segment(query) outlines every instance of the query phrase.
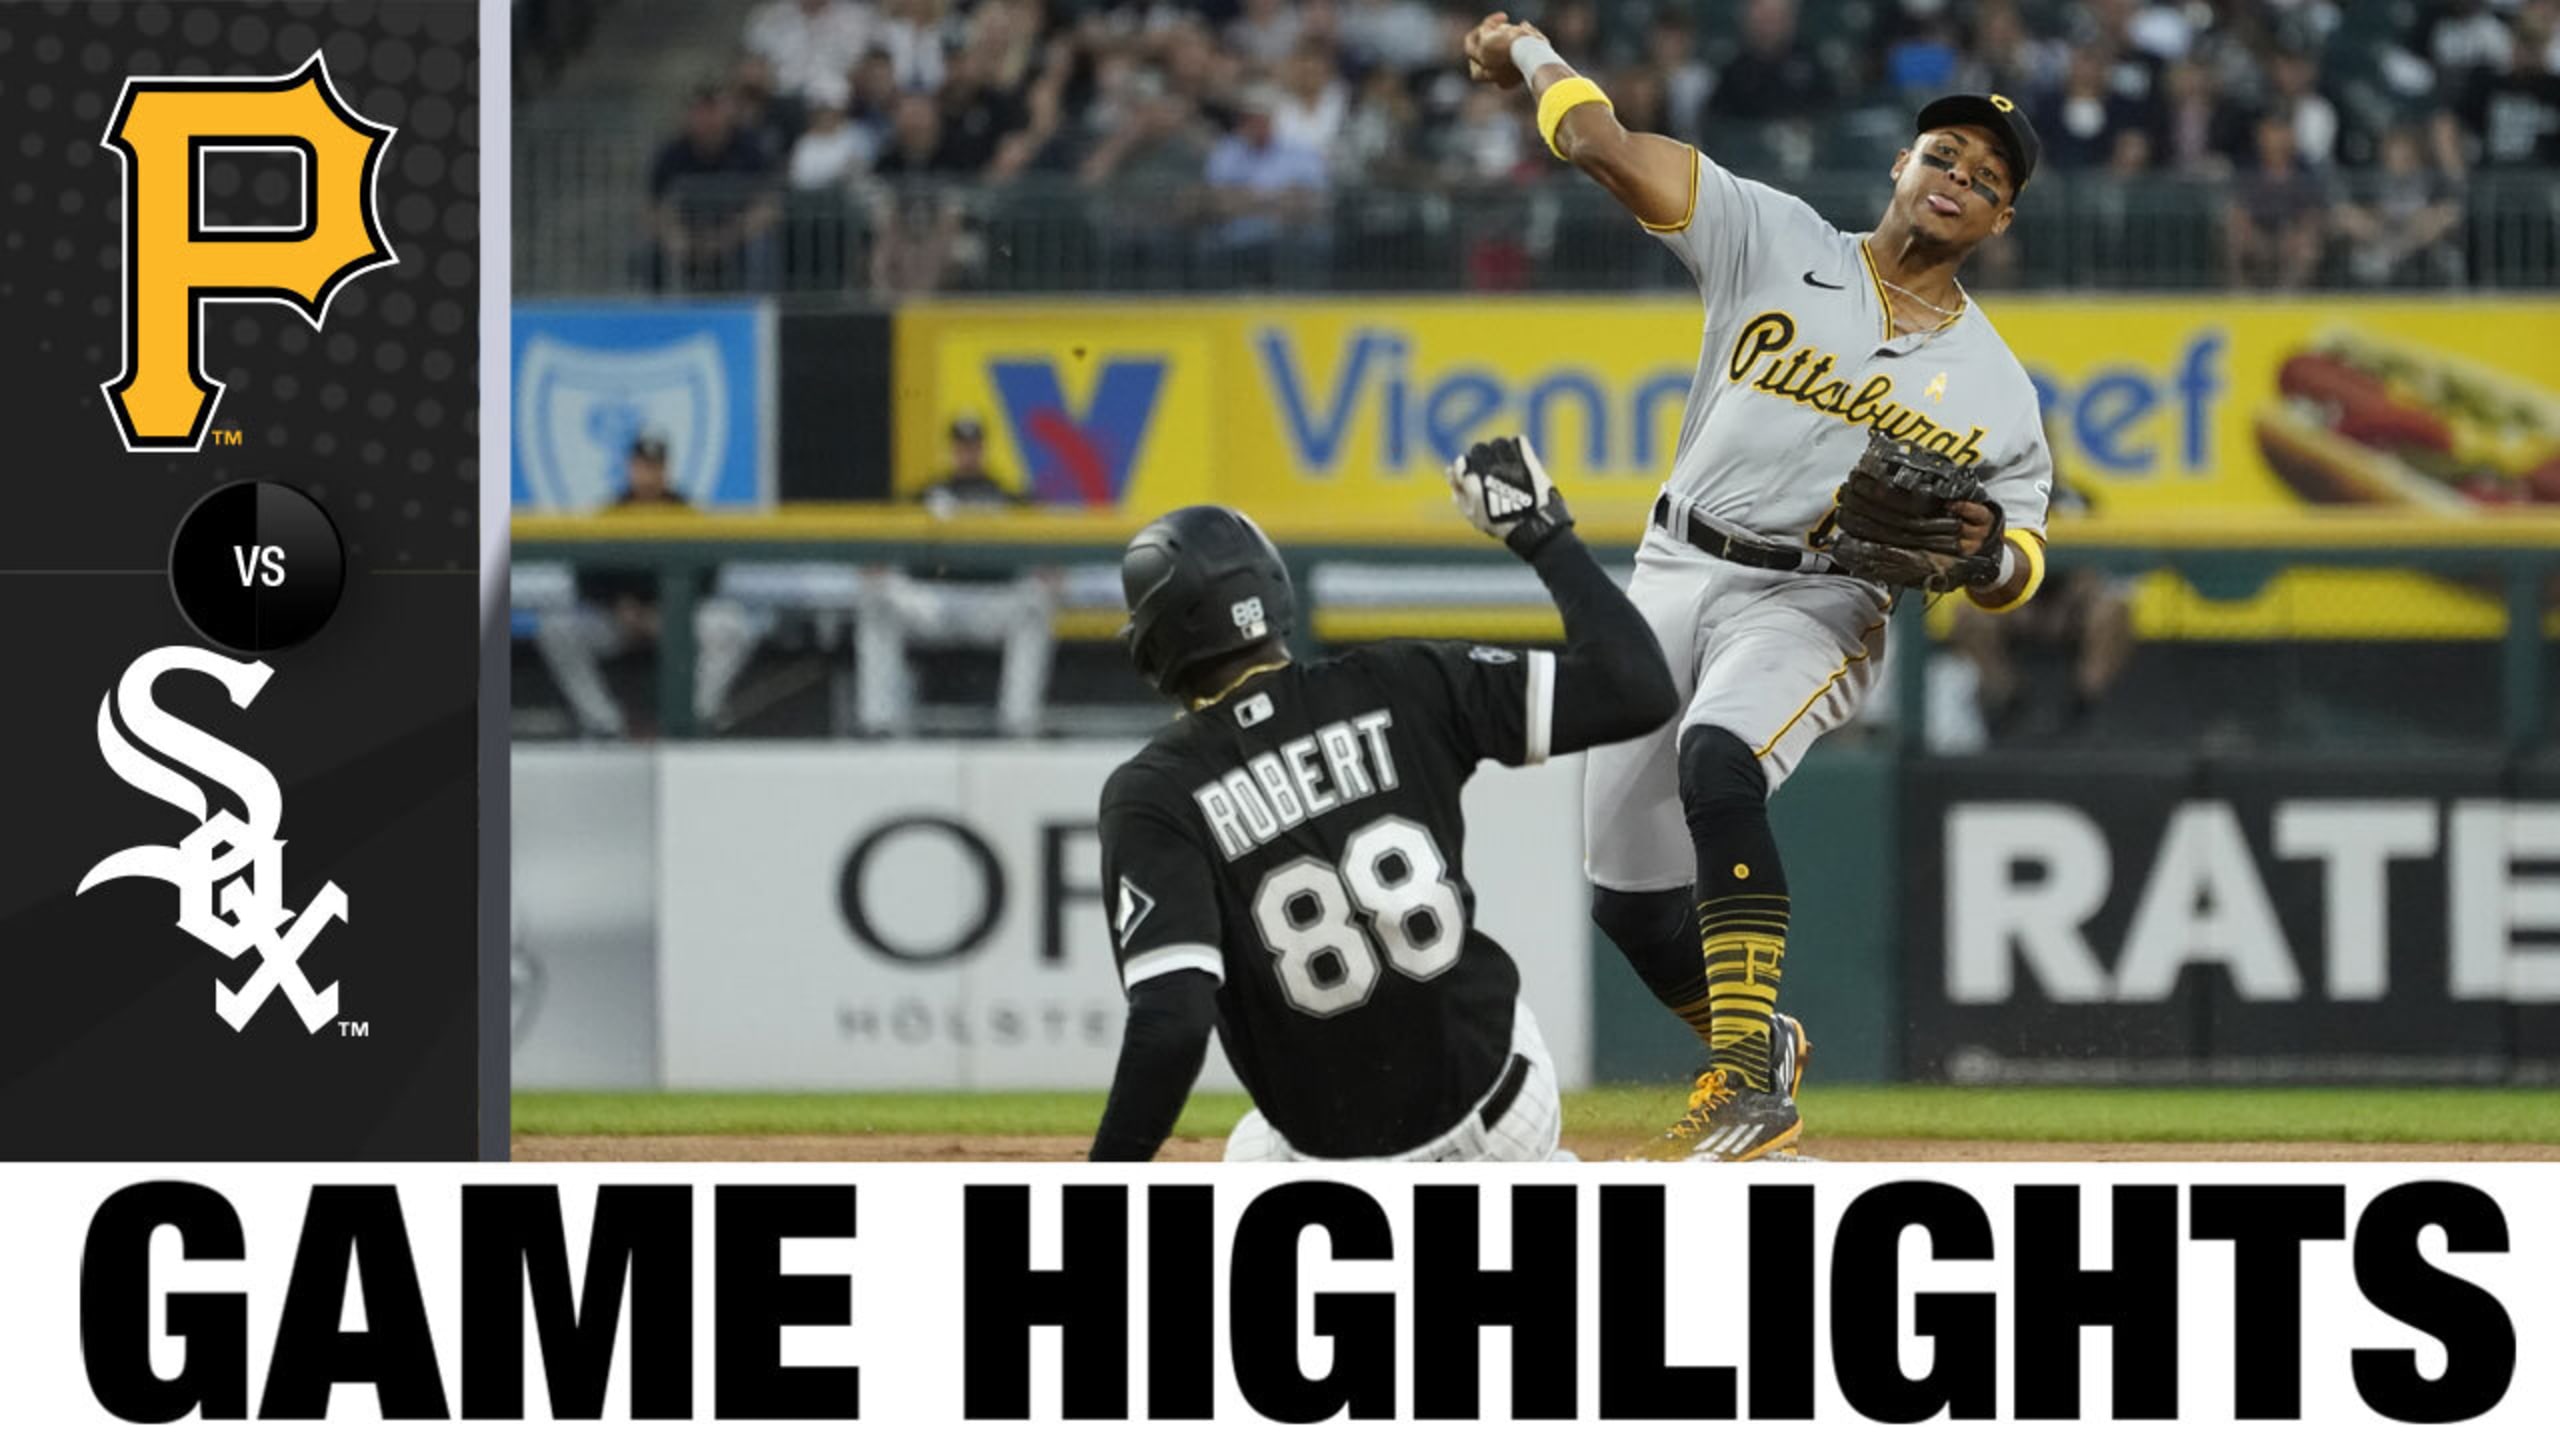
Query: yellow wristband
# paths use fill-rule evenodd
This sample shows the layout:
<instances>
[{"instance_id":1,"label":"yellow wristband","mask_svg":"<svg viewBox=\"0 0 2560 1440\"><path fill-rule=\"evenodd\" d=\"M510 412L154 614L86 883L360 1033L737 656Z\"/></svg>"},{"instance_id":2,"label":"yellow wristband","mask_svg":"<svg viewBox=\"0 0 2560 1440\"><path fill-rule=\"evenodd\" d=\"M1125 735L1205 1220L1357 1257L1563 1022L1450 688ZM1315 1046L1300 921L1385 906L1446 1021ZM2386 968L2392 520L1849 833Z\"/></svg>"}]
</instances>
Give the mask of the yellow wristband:
<instances>
[{"instance_id":1,"label":"yellow wristband","mask_svg":"<svg viewBox=\"0 0 2560 1440\"><path fill-rule=\"evenodd\" d=\"M1542 137L1550 150L1560 160L1566 158L1558 147L1556 137L1559 126L1567 113L1587 103L1596 103L1615 109L1596 83L1586 77L1574 76L1552 86L1541 96L1538 109L1538 124Z\"/></svg>"}]
</instances>

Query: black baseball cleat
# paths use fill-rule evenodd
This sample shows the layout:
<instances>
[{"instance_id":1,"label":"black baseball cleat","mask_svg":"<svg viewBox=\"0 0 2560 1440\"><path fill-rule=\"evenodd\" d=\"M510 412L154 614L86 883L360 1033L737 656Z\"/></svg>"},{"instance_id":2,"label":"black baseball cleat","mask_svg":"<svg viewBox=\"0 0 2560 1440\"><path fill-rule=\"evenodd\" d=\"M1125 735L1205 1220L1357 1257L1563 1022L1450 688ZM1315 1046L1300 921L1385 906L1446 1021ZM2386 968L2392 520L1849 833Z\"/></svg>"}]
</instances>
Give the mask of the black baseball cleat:
<instances>
[{"instance_id":1,"label":"black baseball cleat","mask_svg":"<svg viewBox=\"0 0 2560 1440\"><path fill-rule=\"evenodd\" d=\"M1803 1127L1796 1102L1812 1051L1801 1022L1781 1013L1772 1016L1772 1089L1765 1093L1737 1085L1728 1072L1710 1066L1697 1077L1686 1114L1662 1135L1636 1148L1626 1159L1663 1162L1743 1162L1781 1156L1792 1159Z\"/></svg>"}]
</instances>

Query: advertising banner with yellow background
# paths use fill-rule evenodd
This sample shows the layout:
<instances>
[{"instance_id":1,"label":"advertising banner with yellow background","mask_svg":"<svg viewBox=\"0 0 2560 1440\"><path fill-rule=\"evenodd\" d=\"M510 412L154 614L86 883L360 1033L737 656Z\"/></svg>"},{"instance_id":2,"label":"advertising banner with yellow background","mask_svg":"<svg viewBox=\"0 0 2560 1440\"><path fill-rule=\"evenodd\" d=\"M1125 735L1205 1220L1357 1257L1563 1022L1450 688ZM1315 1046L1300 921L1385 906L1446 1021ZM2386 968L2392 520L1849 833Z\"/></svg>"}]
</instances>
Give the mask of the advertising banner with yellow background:
<instances>
[{"instance_id":1,"label":"advertising banner with yellow background","mask_svg":"<svg viewBox=\"0 0 2560 1440\"><path fill-rule=\"evenodd\" d=\"M965 414L985 422L991 469L1044 504L1148 514L1212 500L1249 511L1281 538L1399 539L1455 533L1439 467L1470 439L1516 430L1530 434L1591 528L1631 535L1668 468L1701 337L1696 304L1676 296L1566 301L1490 297L1307 302L1276 298L1185 305L1142 302L915 306L897 316L898 481L903 494L937 470L948 422ZM2217 511L2256 531L2315 506L2388 506L2439 517L2560 501L2560 300L2258 302L2210 296L2096 300L1999 299L1985 306L2038 386L2059 471L2106 518ZM2421 576L2292 576L2247 601L2200 602L2166 577L2145 589L2145 628L2227 633L2494 634L2503 622L2495 599Z\"/></svg>"}]
</instances>

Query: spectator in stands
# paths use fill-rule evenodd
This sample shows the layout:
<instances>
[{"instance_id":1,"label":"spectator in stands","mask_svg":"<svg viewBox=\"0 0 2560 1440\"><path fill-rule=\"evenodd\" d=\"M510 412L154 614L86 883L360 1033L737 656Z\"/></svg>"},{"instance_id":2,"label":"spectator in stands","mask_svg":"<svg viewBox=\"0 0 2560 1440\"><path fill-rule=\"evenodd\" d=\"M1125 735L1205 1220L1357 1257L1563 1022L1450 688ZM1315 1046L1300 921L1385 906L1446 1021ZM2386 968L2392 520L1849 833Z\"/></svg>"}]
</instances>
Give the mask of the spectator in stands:
<instances>
[{"instance_id":1,"label":"spectator in stands","mask_svg":"<svg viewBox=\"0 0 2560 1440\"><path fill-rule=\"evenodd\" d=\"M876 17L868 7L853 0L771 0L751 13L744 34L745 48L768 64L774 88L786 95L807 98L821 84L840 81L872 44Z\"/></svg>"},{"instance_id":2,"label":"spectator in stands","mask_svg":"<svg viewBox=\"0 0 2560 1440\"><path fill-rule=\"evenodd\" d=\"M1180 192L1192 188L1202 176L1209 145L1190 97L1167 88L1161 75L1152 70L1133 70L1126 102L1118 109L1119 121L1087 154L1079 169L1079 178L1089 185L1118 184L1150 192L1146 207L1169 202ZM1131 226L1163 232L1163 211L1152 209L1123 216Z\"/></svg>"},{"instance_id":3,"label":"spectator in stands","mask_svg":"<svg viewBox=\"0 0 2560 1440\"><path fill-rule=\"evenodd\" d=\"M2218 180L2227 178L2247 141L2245 119L2218 96L2212 76L2202 63L2191 59L2172 63L2164 73L2158 156L2163 170L2187 179Z\"/></svg>"},{"instance_id":4,"label":"spectator in stands","mask_svg":"<svg viewBox=\"0 0 2560 1440\"><path fill-rule=\"evenodd\" d=\"M2560 9L2547 0L2536 0L2516 10L2514 33L2504 60L2472 75L2461 107L2467 124L2479 140L2482 165L2503 168L2560 166L2560 53Z\"/></svg>"},{"instance_id":5,"label":"spectator in stands","mask_svg":"<svg viewBox=\"0 0 2560 1440\"><path fill-rule=\"evenodd\" d=\"M2118 135L2125 130L2141 128L2139 106L2113 90L2108 79L2112 68L2108 51L2093 45L2074 50L2064 88L2035 119L2043 150L2043 163L2057 170L2093 170L2106 164L2115 154Z\"/></svg>"},{"instance_id":6,"label":"spectator in stands","mask_svg":"<svg viewBox=\"0 0 2560 1440\"><path fill-rule=\"evenodd\" d=\"M2129 108L2138 125L2158 100L2160 72L2168 60L2183 57L2189 39L2182 16L2165 6L2146 5L2143 0L2096 0L2081 11L2080 49L2095 49L2106 61L2106 91Z\"/></svg>"},{"instance_id":7,"label":"spectator in stands","mask_svg":"<svg viewBox=\"0 0 2560 1440\"><path fill-rule=\"evenodd\" d=\"M1526 286L1534 259L1530 245L1535 205L1532 194L1513 183L1526 174L1534 174L1546 155L1529 116L1490 87L1473 87L1456 120L1438 132L1437 160L1441 186L1465 187L1468 221L1460 240L1460 263L1466 289L1481 291L1517 290ZM1659 87L1624 89L1613 80L1612 92L1633 98L1639 110L1659 103Z\"/></svg>"},{"instance_id":8,"label":"spectator in stands","mask_svg":"<svg viewBox=\"0 0 2560 1440\"><path fill-rule=\"evenodd\" d=\"M1443 179L1456 184L1473 185L1510 179L1529 155L1528 145L1537 143L1534 134L1525 137L1519 115L1499 91L1481 87L1471 95L1455 123L1441 131L1440 163Z\"/></svg>"},{"instance_id":9,"label":"spectator in stands","mask_svg":"<svg viewBox=\"0 0 2560 1440\"><path fill-rule=\"evenodd\" d=\"M1223 123L1233 117L1228 104L1241 88L1246 66L1237 52L1218 45L1205 23L1188 15L1168 19L1157 42L1157 63L1168 84L1184 93L1204 117Z\"/></svg>"},{"instance_id":10,"label":"spectator in stands","mask_svg":"<svg viewBox=\"0 0 2560 1440\"><path fill-rule=\"evenodd\" d=\"M1667 87L1658 71L1646 64L1639 64L1620 71L1608 81L1608 89L1615 112L1630 132L1673 134L1669 117Z\"/></svg>"},{"instance_id":11,"label":"spectator in stands","mask_svg":"<svg viewBox=\"0 0 2560 1440\"><path fill-rule=\"evenodd\" d=\"M998 84L1000 31L994 43L973 44L949 59L947 80L940 94L941 119L937 154L944 169L975 177L988 170L1005 138L1028 127L1031 119L1023 96Z\"/></svg>"},{"instance_id":12,"label":"spectator in stands","mask_svg":"<svg viewBox=\"0 0 2560 1440\"><path fill-rule=\"evenodd\" d=\"M2125 129L2117 133L2116 142L2106 168L2108 176L2120 182L2133 180L2148 173L2153 164L2153 146L2148 132L2138 129Z\"/></svg>"},{"instance_id":13,"label":"spectator in stands","mask_svg":"<svg viewBox=\"0 0 2560 1440\"><path fill-rule=\"evenodd\" d=\"M1420 135L1420 113L1402 74L1381 65L1369 71L1362 82L1359 97L1347 117L1335 160L1338 175L1377 187L1411 185L1425 172L1417 153Z\"/></svg>"},{"instance_id":14,"label":"spectator in stands","mask_svg":"<svg viewBox=\"0 0 2560 1440\"><path fill-rule=\"evenodd\" d=\"M885 568L867 569L857 606L858 711L862 728L870 734L904 736L914 732L913 678L906 648L911 644L1000 646L1004 657L997 711L999 729L1008 736L1029 737L1039 733L1052 658L1058 576L1046 570L1020 575L1004 570L955 570L946 565L916 565L903 573ZM937 519L1011 509L1027 503L986 469L983 427L976 418L963 416L950 425L951 466L919 491L917 500Z\"/></svg>"},{"instance_id":15,"label":"spectator in stands","mask_svg":"<svg viewBox=\"0 0 2560 1440\"><path fill-rule=\"evenodd\" d=\"M1078 140L1079 165L1103 139L1120 131L1143 102L1142 86L1148 87L1147 94L1161 93L1160 78L1152 73L1135 47L1111 47L1090 52L1081 101L1071 123Z\"/></svg>"},{"instance_id":16,"label":"spectator in stands","mask_svg":"<svg viewBox=\"0 0 2560 1440\"><path fill-rule=\"evenodd\" d=\"M1248 279L1268 279L1291 261L1322 261L1326 247L1320 226L1328 181L1324 155L1281 139L1274 130L1275 95L1258 86L1241 97L1235 129L1210 148L1204 167L1211 209L1221 222L1211 232L1212 252Z\"/></svg>"},{"instance_id":17,"label":"spectator in stands","mask_svg":"<svg viewBox=\"0 0 2560 1440\"><path fill-rule=\"evenodd\" d=\"M2504 70L2514 54L2514 41L2505 24L2484 0L2444 0L2430 7L2419 22L2423 37L2422 51L2433 64L2448 93L2464 93L2473 78Z\"/></svg>"},{"instance_id":18,"label":"spectator in stands","mask_svg":"<svg viewBox=\"0 0 2560 1440\"><path fill-rule=\"evenodd\" d=\"M1342 48L1341 11L1335 0L1298 0L1301 21L1299 36L1301 44L1311 41L1320 42L1329 53L1338 55Z\"/></svg>"},{"instance_id":19,"label":"spectator in stands","mask_svg":"<svg viewBox=\"0 0 2560 1440\"><path fill-rule=\"evenodd\" d=\"M968 169L957 149L946 142L942 106L931 93L909 92L901 95L893 108L890 142L876 160L873 173L883 180L899 181L949 179L964 175Z\"/></svg>"},{"instance_id":20,"label":"spectator in stands","mask_svg":"<svg viewBox=\"0 0 2560 1440\"><path fill-rule=\"evenodd\" d=\"M1332 156L1348 110L1348 94L1340 79L1334 51L1322 41L1303 39L1280 68L1280 91L1274 102L1273 129L1279 140L1309 149L1322 156Z\"/></svg>"},{"instance_id":21,"label":"spectator in stands","mask_svg":"<svg viewBox=\"0 0 2560 1440\"><path fill-rule=\"evenodd\" d=\"M2318 181L2303 169L2291 125L2279 116L2261 118L2255 129L2257 167L2238 178L2226 215L2226 255L2228 282L2235 289L2299 290L2310 282L2319 267L2327 210L2326 198Z\"/></svg>"},{"instance_id":22,"label":"spectator in stands","mask_svg":"<svg viewBox=\"0 0 2560 1440\"><path fill-rule=\"evenodd\" d=\"M730 85L732 119L739 133L754 146L763 169L780 168L806 123L806 95L778 93L772 65L762 56L751 51L741 55L733 69ZM817 82L831 92L842 90L840 77Z\"/></svg>"},{"instance_id":23,"label":"spectator in stands","mask_svg":"<svg viewBox=\"0 0 2560 1440\"><path fill-rule=\"evenodd\" d=\"M1834 104L1831 79L1810 50L1798 41L1796 0L1746 0L1741 21L1743 47L1719 74L1708 103L1708 114L1717 119L1764 121L1797 118L1824 111Z\"/></svg>"},{"instance_id":24,"label":"spectator in stands","mask_svg":"<svg viewBox=\"0 0 2560 1440\"><path fill-rule=\"evenodd\" d=\"M1289 0L1243 0L1242 14L1226 27L1226 46L1241 57L1258 72L1266 72L1279 66L1298 45L1302 18Z\"/></svg>"},{"instance_id":25,"label":"spectator in stands","mask_svg":"<svg viewBox=\"0 0 2560 1440\"><path fill-rule=\"evenodd\" d=\"M1553 8L1544 14L1542 28L1560 53L1599 56L1606 48L1600 34L1598 9L1592 0L1558 0Z\"/></svg>"},{"instance_id":26,"label":"spectator in stands","mask_svg":"<svg viewBox=\"0 0 2560 1440\"><path fill-rule=\"evenodd\" d=\"M2095 31L2122 62L2138 64L2147 61L2155 65L2185 57L2194 35L2185 11L2175 5L2148 3L2144 0L2093 0L2085 12Z\"/></svg>"},{"instance_id":27,"label":"spectator in stands","mask_svg":"<svg viewBox=\"0 0 2560 1440\"><path fill-rule=\"evenodd\" d=\"M2319 89L2320 76L2317 58L2306 51L2292 50L2275 54L2268 69L2272 92L2267 112L2284 118L2293 129L2299 157L2305 167L2316 172L2328 169L2334 161L2340 122L2336 107Z\"/></svg>"},{"instance_id":28,"label":"spectator in stands","mask_svg":"<svg viewBox=\"0 0 2560 1440\"><path fill-rule=\"evenodd\" d=\"M1917 9L1906 0L1907 26L1884 52L1882 82L1905 101L1944 94L1956 87L1961 61L1953 21L1936 0L1919 0L1927 8Z\"/></svg>"},{"instance_id":29,"label":"spectator in stands","mask_svg":"<svg viewBox=\"0 0 2560 1440\"><path fill-rule=\"evenodd\" d=\"M2036 103L2060 88L2069 65L2069 48L2057 40L2032 34L2012 0L1988 0L1973 11L1974 37L1953 89L2004 94L2022 103Z\"/></svg>"},{"instance_id":30,"label":"spectator in stands","mask_svg":"<svg viewBox=\"0 0 2560 1440\"><path fill-rule=\"evenodd\" d=\"M872 43L888 56L900 91L930 93L940 89L945 77L946 31L942 0L884 0Z\"/></svg>"},{"instance_id":31,"label":"spectator in stands","mask_svg":"<svg viewBox=\"0 0 2560 1440\"><path fill-rule=\"evenodd\" d=\"M657 571L582 566L577 577L578 603L571 608L545 611L537 618L535 643L585 735L622 738L634 730L603 679L602 663L641 648L654 648L662 634ZM726 710L726 698L772 620L728 598L708 593L697 602L693 618L697 652L693 691L696 719L715 729L727 728L735 720ZM689 510L688 501L671 486L666 440L645 431L634 438L626 453L624 486L607 508Z\"/></svg>"},{"instance_id":32,"label":"spectator in stands","mask_svg":"<svg viewBox=\"0 0 2560 1440\"><path fill-rule=\"evenodd\" d=\"M1351 0L1341 18L1341 38L1346 51L1365 71L1385 70L1399 74L1428 67L1445 56L1442 26L1424 0Z\"/></svg>"},{"instance_id":33,"label":"spectator in stands","mask_svg":"<svg viewBox=\"0 0 2560 1440\"><path fill-rule=\"evenodd\" d=\"M1646 63L1662 78L1667 126L1662 132L1679 139L1700 137L1706 105L1715 85L1715 74L1695 53L1695 32L1688 14L1679 6L1668 6L1658 11L1647 33Z\"/></svg>"},{"instance_id":34,"label":"spectator in stands","mask_svg":"<svg viewBox=\"0 0 2560 1440\"><path fill-rule=\"evenodd\" d=\"M1076 145L1065 119L1067 96L1076 73L1075 56L1064 46L1054 51L1048 64L1033 77L1025 96L1025 125L1003 138L985 176L990 182L1001 183L1033 169L1064 174L1071 169Z\"/></svg>"},{"instance_id":35,"label":"spectator in stands","mask_svg":"<svg viewBox=\"0 0 2560 1440\"><path fill-rule=\"evenodd\" d=\"M2130 127L2115 132L2115 143L2103 167L2073 176L2071 196L2077 231L2074 243L2090 273L2116 277L2119 283L2139 288L2151 282L2143 268L2149 259L2139 239L2155 232L2147 217L2160 203L2152 175L2153 151L2148 132ZM1977 288L1988 288L1992 283L2015 284L2021 263L2019 237L2006 234L1986 243L1976 256Z\"/></svg>"},{"instance_id":36,"label":"spectator in stands","mask_svg":"<svg viewBox=\"0 0 2560 1440\"><path fill-rule=\"evenodd\" d=\"M1197 215L1197 195L1209 145L1206 128L1189 96L1167 88L1156 71L1141 71L1119 125L1088 152L1078 171L1080 181L1088 187L1110 187L1093 205L1094 222L1110 273L1160 279L1183 274L1189 251L1188 228Z\"/></svg>"},{"instance_id":37,"label":"spectator in stands","mask_svg":"<svg viewBox=\"0 0 2560 1440\"><path fill-rule=\"evenodd\" d=\"M811 109L807 126L791 149L787 170L789 184L796 190L837 190L870 168L877 143L870 132L854 123L848 114L849 88L843 80L814 84L809 93Z\"/></svg>"},{"instance_id":38,"label":"spectator in stands","mask_svg":"<svg viewBox=\"0 0 2560 1440\"><path fill-rule=\"evenodd\" d=\"M759 287L771 284L770 233L781 215L763 155L733 124L730 97L718 88L697 90L687 108L684 133L664 145L653 164L651 187L657 248L656 285L698 291Z\"/></svg>"},{"instance_id":39,"label":"spectator in stands","mask_svg":"<svg viewBox=\"0 0 2560 1440\"><path fill-rule=\"evenodd\" d=\"M2418 130L2402 124L2385 132L2380 142L2378 173L2365 179L2362 197L2340 203L2332 214L2336 228L2350 243L2347 258L2348 272L2358 284L2399 288L2462 284L2465 260L2455 232L2463 213L2460 178L2430 165Z\"/></svg>"},{"instance_id":40,"label":"spectator in stands","mask_svg":"<svg viewBox=\"0 0 2560 1440\"><path fill-rule=\"evenodd\" d=\"M866 53L849 71L847 114L853 126L865 135L870 154L877 156L888 147L894 130L894 114L900 94L894 67L886 51L875 49Z\"/></svg>"},{"instance_id":41,"label":"spectator in stands","mask_svg":"<svg viewBox=\"0 0 2560 1440\"><path fill-rule=\"evenodd\" d=\"M2542 72L2560 72L2560 4L2552 0L2529 0L2517 9L2515 22L2519 53L2536 61L2537 67Z\"/></svg>"},{"instance_id":42,"label":"spectator in stands","mask_svg":"<svg viewBox=\"0 0 2560 1440\"><path fill-rule=\"evenodd\" d=\"M955 150L944 139L941 107L933 95L918 92L901 95L895 110L892 143L874 162L872 173L883 184L874 192L871 279L873 290L888 297L932 294L946 287L957 274L966 215L960 197L949 185L968 174Z\"/></svg>"},{"instance_id":43,"label":"spectator in stands","mask_svg":"<svg viewBox=\"0 0 2560 1440\"><path fill-rule=\"evenodd\" d=\"M981 0L966 14L964 49L979 52L985 79L999 89L1026 95L1041 65L1043 20L1037 0Z\"/></svg>"}]
</instances>

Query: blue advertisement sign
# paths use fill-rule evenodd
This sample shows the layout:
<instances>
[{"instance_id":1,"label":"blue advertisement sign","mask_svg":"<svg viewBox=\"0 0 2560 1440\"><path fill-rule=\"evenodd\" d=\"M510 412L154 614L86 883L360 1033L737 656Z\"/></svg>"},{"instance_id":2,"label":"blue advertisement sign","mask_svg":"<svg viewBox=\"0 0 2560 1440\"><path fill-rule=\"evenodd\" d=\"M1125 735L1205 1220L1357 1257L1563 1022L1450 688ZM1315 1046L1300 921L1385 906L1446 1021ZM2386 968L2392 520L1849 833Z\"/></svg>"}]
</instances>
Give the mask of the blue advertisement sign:
<instances>
[{"instance_id":1,"label":"blue advertisement sign","mask_svg":"<svg viewBox=\"0 0 2560 1440\"><path fill-rule=\"evenodd\" d=\"M643 434L664 441L672 488L700 508L756 508L770 503L774 489L772 326L769 309L761 304L567 304L527 302L514 306L512 331L514 428L513 503L518 511L581 512L605 507L622 491L632 441Z\"/></svg>"}]
</instances>

